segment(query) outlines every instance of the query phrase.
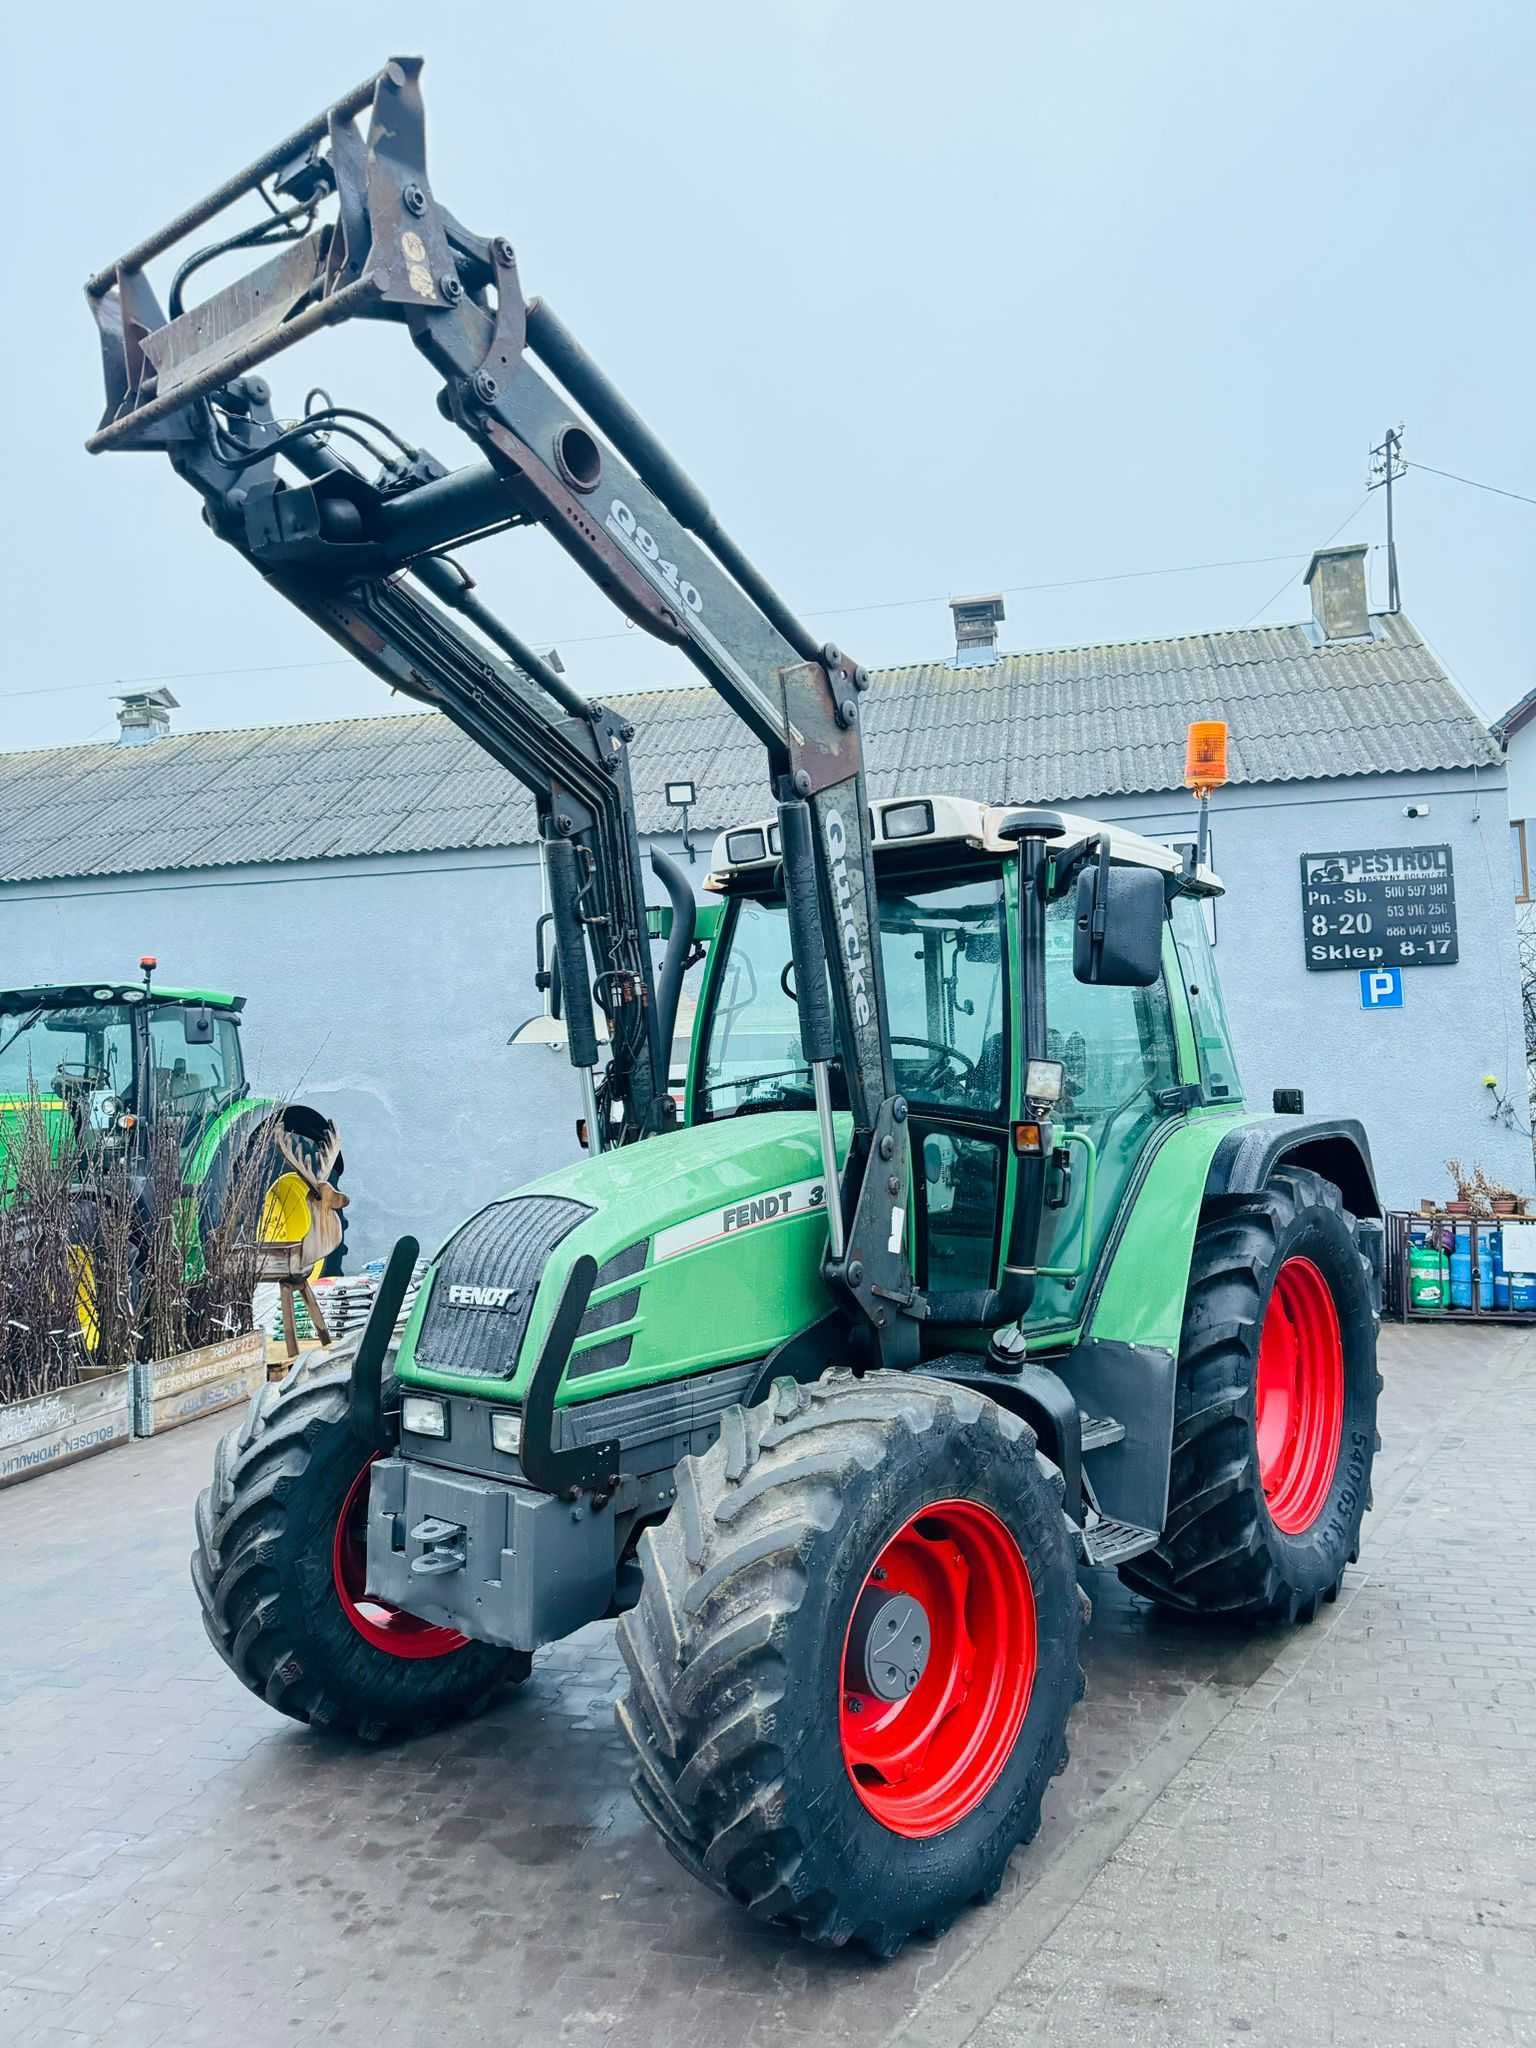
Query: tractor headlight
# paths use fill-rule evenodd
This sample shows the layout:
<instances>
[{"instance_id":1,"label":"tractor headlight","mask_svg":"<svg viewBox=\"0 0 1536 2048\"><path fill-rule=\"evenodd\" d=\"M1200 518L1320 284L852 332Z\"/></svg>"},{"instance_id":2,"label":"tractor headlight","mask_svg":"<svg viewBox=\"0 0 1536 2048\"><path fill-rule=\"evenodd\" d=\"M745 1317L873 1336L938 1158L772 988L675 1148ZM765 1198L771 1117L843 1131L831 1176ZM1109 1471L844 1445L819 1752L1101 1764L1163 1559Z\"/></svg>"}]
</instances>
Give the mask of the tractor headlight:
<instances>
[{"instance_id":1,"label":"tractor headlight","mask_svg":"<svg viewBox=\"0 0 1536 2048\"><path fill-rule=\"evenodd\" d=\"M499 1412L491 1414L491 1435L494 1448L508 1454L518 1454L521 1448L522 1418L518 1414Z\"/></svg>"},{"instance_id":2,"label":"tractor headlight","mask_svg":"<svg viewBox=\"0 0 1536 2048\"><path fill-rule=\"evenodd\" d=\"M443 1439L448 1436L448 1422L446 1405L443 1401L418 1395L405 1395L402 1400L401 1423L403 1431L422 1436Z\"/></svg>"}]
</instances>

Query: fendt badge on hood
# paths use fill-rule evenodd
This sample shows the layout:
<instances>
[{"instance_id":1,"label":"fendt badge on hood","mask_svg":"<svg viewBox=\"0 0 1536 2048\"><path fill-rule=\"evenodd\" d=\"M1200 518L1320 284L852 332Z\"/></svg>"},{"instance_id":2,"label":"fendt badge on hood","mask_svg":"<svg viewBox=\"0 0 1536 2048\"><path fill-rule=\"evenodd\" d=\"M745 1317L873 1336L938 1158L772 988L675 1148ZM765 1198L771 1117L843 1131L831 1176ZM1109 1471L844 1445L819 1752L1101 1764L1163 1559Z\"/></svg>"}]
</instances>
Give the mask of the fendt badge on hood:
<instances>
[{"instance_id":1,"label":"fendt badge on hood","mask_svg":"<svg viewBox=\"0 0 1536 2048\"><path fill-rule=\"evenodd\" d=\"M451 1284L447 1291L448 1306L501 1310L515 1307L519 1291L509 1286L487 1286L468 1284Z\"/></svg>"},{"instance_id":2,"label":"fendt badge on hood","mask_svg":"<svg viewBox=\"0 0 1536 2048\"><path fill-rule=\"evenodd\" d=\"M826 1208L826 1183L820 1176L769 1190L718 1209L708 1211L659 1231L654 1241L653 1261L659 1261L706 1244L731 1238L755 1228Z\"/></svg>"}]
</instances>

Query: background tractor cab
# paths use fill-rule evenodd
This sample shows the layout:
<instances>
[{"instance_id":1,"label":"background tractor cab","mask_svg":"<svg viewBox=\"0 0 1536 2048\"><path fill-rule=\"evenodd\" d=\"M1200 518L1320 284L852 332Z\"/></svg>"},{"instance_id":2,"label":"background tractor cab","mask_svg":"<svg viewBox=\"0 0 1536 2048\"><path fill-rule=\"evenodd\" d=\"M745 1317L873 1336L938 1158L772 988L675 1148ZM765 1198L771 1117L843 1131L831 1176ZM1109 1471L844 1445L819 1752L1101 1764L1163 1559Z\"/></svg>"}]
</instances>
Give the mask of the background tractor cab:
<instances>
[{"instance_id":1,"label":"background tractor cab","mask_svg":"<svg viewBox=\"0 0 1536 2048\"><path fill-rule=\"evenodd\" d=\"M44 1109L71 1116L83 1143L134 1140L159 1118L175 1117L192 1133L248 1093L239 1039L239 1014L245 998L215 991L160 988L151 982L155 961L145 958L138 984L102 980L0 991L0 1099L16 1107L35 1095Z\"/></svg>"},{"instance_id":2,"label":"background tractor cab","mask_svg":"<svg viewBox=\"0 0 1536 2048\"><path fill-rule=\"evenodd\" d=\"M1200 905L1221 891L1215 875L1136 833L1069 814L1052 814L1037 889L1044 902L1038 922L1022 915L1028 889L1015 810L938 795L872 805L882 959L897 1085L909 1106L913 1163L911 1252L918 1285L948 1308L934 1346L966 1342L956 1324L986 1325L981 1297L1010 1295L1031 1332L1068 1331L1081 1321L1087 1289L1139 1166L1170 1121L1206 1104L1232 1107L1241 1096ZM763 822L720 834L707 886L724 896L724 912L699 1007L686 1106L687 1123L811 1107L774 824ZM1038 1253L1009 1277L1024 1162L1041 1170ZM1036 984L1044 1000L1045 1057L1024 1060L1022 1020ZM1038 963L1026 966L1026 924L1038 923ZM847 1109L834 1063L834 1106ZM1103 918L1094 915L1105 876ZM969 1340L984 1349L984 1327Z\"/></svg>"},{"instance_id":3,"label":"background tractor cab","mask_svg":"<svg viewBox=\"0 0 1536 2048\"><path fill-rule=\"evenodd\" d=\"M296 1144L305 1159L325 1156L333 1182L342 1172L331 1123L314 1109L251 1094L239 1037L245 997L222 991L163 987L153 980L158 961L147 955L140 959L138 982L104 978L0 991L0 1189L7 1183L6 1160L20 1139L23 1118L40 1115L63 1136L68 1125L82 1154L126 1156L144 1178L155 1133L169 1129L182 1156L182 1182L205 1227L220 1213L240 1162L262 1148L259 1170L267 1175L257 1235L271 1243L303 1240L311 1223L311 1191L287 1154ZM340 1249L325 1263L339 1271Z\"/></svg>"}]
</instances>

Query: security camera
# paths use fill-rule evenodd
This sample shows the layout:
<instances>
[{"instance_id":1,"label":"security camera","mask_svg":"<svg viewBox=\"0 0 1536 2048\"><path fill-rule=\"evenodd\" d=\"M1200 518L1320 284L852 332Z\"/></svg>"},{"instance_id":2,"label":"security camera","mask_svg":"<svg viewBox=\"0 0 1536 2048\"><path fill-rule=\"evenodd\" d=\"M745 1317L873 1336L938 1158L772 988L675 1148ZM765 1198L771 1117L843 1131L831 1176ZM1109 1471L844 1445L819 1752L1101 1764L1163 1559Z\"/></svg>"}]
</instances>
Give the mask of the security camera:
<instances>
[{"instance_id":1,"label":"security camera","mask_svg":"<svg viewBox=\"0 0 1536 2048\"><path fill-rule=\"evenodd\" d=\"M1431 805L1427 802L1409 803L1404 808L1404 816L1411 819L1417 819L1429 815Z\"/></svg>"}]
</instances>

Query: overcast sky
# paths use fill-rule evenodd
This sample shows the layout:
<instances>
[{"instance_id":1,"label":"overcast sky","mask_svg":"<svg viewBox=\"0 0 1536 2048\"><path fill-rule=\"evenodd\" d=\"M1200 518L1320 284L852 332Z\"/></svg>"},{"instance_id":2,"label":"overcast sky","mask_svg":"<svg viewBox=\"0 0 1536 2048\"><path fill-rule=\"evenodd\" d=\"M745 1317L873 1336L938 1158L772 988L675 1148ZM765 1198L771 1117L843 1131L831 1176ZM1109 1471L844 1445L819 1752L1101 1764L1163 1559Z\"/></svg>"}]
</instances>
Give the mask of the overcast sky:
<instances>
[{"instance_id":1,"label":"overcast sky","mask_svg":"<svg viewBox=\"0 0 1536 2048\"><path fill-rule=\"evenodd\" d=\"M1305 559L1329 535L1380 542L1382 498L1364 500L1368 446L1401 418L1409 458L1536 497L1531 113L1536 13L1529 0L925 0L656 0L524 0L129 9L81 0L12 15L8 159L22 183L5 274L7 569L4 746L46 746L111 735L114 686L172 678L179 730L370 713L392 701L201 528L198 502L160 456L84 455L101 404L98 352L80 281L396 52L423 51L433 187L469 226L515 240L525 289L547 297L702 484L719 513L793 602L871 666L946 654L949 594L1006 590L1005 648L1116 640L1303 617ZM1411 470L1398 494L1403 605L1487 716L1532 686L1536 507ZM625 626L541 534L493 540L470 557L485 592L536 644L558 643L573 679L608 692L692 680L680 657ZM278 409L296 412L309 383L384 413L453 464L470 452L433 411L433 377L399 331L352 325L271 365Z\"/></svg>"}]
</instances>

